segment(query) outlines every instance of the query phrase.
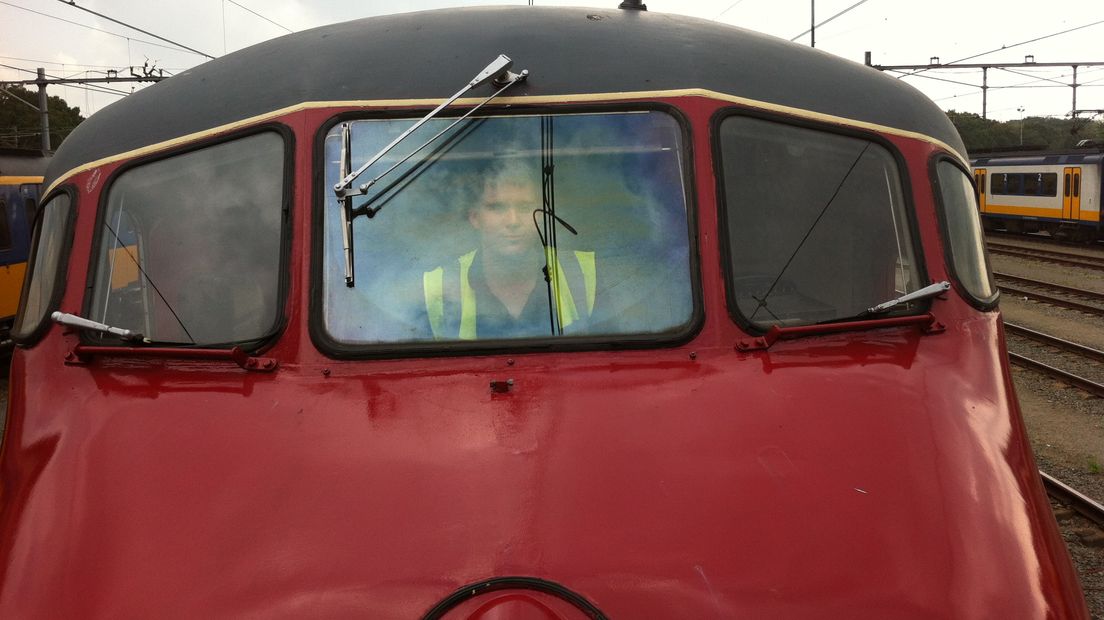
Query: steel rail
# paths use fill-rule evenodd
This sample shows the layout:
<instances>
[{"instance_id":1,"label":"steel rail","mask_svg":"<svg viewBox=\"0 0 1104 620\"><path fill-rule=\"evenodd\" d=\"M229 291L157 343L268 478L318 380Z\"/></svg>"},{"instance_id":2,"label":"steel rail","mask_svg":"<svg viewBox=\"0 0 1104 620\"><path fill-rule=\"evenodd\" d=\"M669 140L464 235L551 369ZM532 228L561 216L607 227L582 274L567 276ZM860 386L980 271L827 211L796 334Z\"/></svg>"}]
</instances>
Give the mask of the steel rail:
<instances>
[{"instance_id":1,"label":"steel rail","mask_svg":"<svg viewBox=\"0 0 1104 620\"><path fill-rule=\"evenodd\" d=\"M1039 259L1046 262L1093 269L1104 269L1104 257L1096 257L1070 253L1000 244L991 242L986 245L990 253L1027 258Z\"/></svg>"},{"instance_id":2,"label":"steel rail","mask_svg":"<svg viewBox=\"0 0 1104 620\"><path fill-rule=\"evenodd\" d=\"M1005 321L1004 324L1006 331L1012 334L1026 338L1073 353L1099 361L1104 362L1104 351L1082 345Z\"/></svg>"},{"instance_id":3,"label":"steel rail","mask_svg":"<svg viewBox=\"0 0 1104 620\"><path fill-rule=\"evenodd\" d=\"M1071 301L1034 292L1019 288L1000 284L999 288L1006 292L1019 295L1056 306L1077 310L1083 312L1100 316L1104 316L1104 309L1098 307Z\"/></svg>"},{"instance_id":4,"label":"steel rail","mask_svg":"<svg viewBox=\"0 0 1104 620\"><path fill-rule=\"evenodd\" d=\"M1104 293L1097 292L1028 278L1000 272L993 272L995 277L1016 282L1027 285L1056 290L1069 294L1089 299L1104 301Z\"/></svg>"},{"instance_id":5,"label":"steel rail","mask_svg":"<svg viewBox=\"0 0 1104 620\"><path fill-rule=\"evenodd\" d=\"M1099 397L1104 398L1104 385L1065 371L1019 354L1008 352L1009 360L1013 363L1026 368L1037 371L1067 383Z\"/></svg>"},{"instance_id":6,"label":"steel rail","mask_svg":"<svg viewBox=\"0 0 1104 620\"><path fill-rule=\"evenodd\" d=\"M1104 506L1041 470L1038 470L1047 493L1052 497L1095 523L1100 527L1104 527Z\"/></svg>"}]
</instances>

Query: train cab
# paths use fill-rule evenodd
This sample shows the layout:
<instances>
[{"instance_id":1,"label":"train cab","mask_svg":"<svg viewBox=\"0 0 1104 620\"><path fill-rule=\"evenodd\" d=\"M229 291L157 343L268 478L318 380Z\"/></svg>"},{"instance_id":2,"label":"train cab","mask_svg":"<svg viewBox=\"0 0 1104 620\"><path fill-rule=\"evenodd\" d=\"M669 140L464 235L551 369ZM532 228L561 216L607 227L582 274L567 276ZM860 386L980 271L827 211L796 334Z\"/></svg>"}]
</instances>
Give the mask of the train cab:
<instances>
[{"instance_id":1,"label":"train cab","mask_svg":"<svg viewBox=\"0 0 1104 620\"><path fill-rule=\"evenodd\" d=\"M19 313L0 471L0 617L300 616L438 619L793 617L1087 618L1084 599L1040 482L1013 389L970 169L961 140L943 112L913 88L857 63L741 29L692 18L628 9L504 7L432 11L371 18L299 32L213 60L110 105L76 128L50 162Z\"/></svg>"}]
</instances>

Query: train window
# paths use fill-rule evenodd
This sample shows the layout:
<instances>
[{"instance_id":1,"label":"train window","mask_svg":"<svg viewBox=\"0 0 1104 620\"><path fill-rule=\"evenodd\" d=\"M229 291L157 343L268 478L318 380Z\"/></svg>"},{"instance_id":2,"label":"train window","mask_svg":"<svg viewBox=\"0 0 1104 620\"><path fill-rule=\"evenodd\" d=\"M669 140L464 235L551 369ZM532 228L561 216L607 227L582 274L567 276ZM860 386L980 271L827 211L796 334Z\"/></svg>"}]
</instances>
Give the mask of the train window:
<instances>
[{"instance_id":1,"label":"train window","mask_svg":"<svg viewBox=\"0 0 1104 620\"><path fill-rule=\"evenodd\" d=\"M721 122L720 133L729 279L729 303L738 316L759 330L774 325L806 324L852 318L873 306L921 287L897 163L888 150L871 141L735 115Z\"/></svg>"},{"instance_id":2,"label":"train window","mask_svg":"<svg viewBox=\"0 0 1104 620\"><path fill-rule=\"evenodd\" d=\"M1006 180L1008 175L1003 173L990 174L991 181L990 194L997 195L1007 194L1006 187L1007 185Z\"/></svg>"},{"instance_id":3,"label":"train window","mask_svg":"<svg viewBox=\"0 0 1104 620\"><path fill-rule=\"evenodd\" d=\"M95 253L94 280L86 316L108 325L138 331L156 343L210 346L257 341L273 333L279 320L278 295L283 231L285 150L283 137L274 132L263 132L134 167L122 173L109 186Z\"/></svg>"},{"instance_id":4,"label":"train window","mask_svg":"<svg viewBox=\"0 0 1104 620\"><path fill-rule=\"evenodd\" d=\"M6 201L0 199L0 250L8 250L12 248L12 239L10 215L8 211L8 207Z\"/></svg>"},{"instance_id":5,"label":"train window","mask_svg":"<svg viewBox=\"0 0 1104 620\"><path fill-rule=\"evenodd\" d=\"M1064 182L1063 197L1070 197L1070 175L1068 172L1064 174Z\"/></svg>"},{"instance_id":6,"label":"train window","mask_svg":"<svg viewBox=\"0 0 1104 620\"><path fill-rule=\"evenodd\" d=\"M1073 175L1073 197L1080 197L1079 189L1080 191L1080 174L1076 172Z\"/></svg>"},{"instance_id":7,"label":"train window","mask_svg":"<svg viewBox=\"0 0 1104 620\"><path fill-rule=\"evenodd\" d=\"M1057 195L1057 173L1043 173L1040 175L1042 184L1041 195L1053 197Z\"/></svg>"},{"instance_id":8,"label":"train window","mask_svg":"<svg viewBox=\"0 0 1104 620\"><path fill-rule=\"evenodd\" d=\"M482 346L477 342L568 337L588 342L647 334L670 339L686 331L694 311L682 128L673 116L657 111L484 117L442 138L387 174L366 195L352 198L352 285L346 285L341 203L331 189L339 179L343 125L334 126L325 139L325 188L321 320L329 346L354 350L375 345L420 344L421 349L448 343ZM350 168L355 170L409 126L412 120L374 119L349 122ZM452 121L443 119L431 121L360 177L356 186L380 175Z\"/></svg>"},{"instance_id":9,"label":"train window","mask_svg":"<svg viewBox=\"0 0 1104 620\"><path fill-rule=\"evenodd\" d=\"M47 315L56 305L63 286L64 257L70 243L71 202L68 194L59 194L41 207L41 216L37 220L29 256L30 260L20 299L20 308L12 333L16 341L26 344L33 339L46 324Z\"/></svg>"},{"instance_id":10,"label":"train window","mask_svg":"<svg viewBox=\"0 0 1104 620\"><path fill-rule=\"evenodd\" d=\"M936 173L948 256L952 273L974 301L984 304L992 302L995 296L996 290L985 249L981 226L968 177L959 167L947 160L940 160L936 166Z\"/></svg>"},{"instance_id":11,"label":"train window","mask_svg":"<svg viewBox=\"0 0 1104 620\"><path fill-rule=\"evenodd\" d=\"M1023 175L1024 183L1023 191L1025 195L1035 196L1040 194L1042 184L1041 173L1032 173Z\"/></svg>"},{"instance_id":12,"label":"train window","mask_svg":"<svg viewBox=\"0 0 1104 620\"><path fill-rule=\"evenodd\" d=\"M1023 174L1006 174L1006 189L1005 193L1011 195L1023 195Z\"/></svg>"}]
</instances>

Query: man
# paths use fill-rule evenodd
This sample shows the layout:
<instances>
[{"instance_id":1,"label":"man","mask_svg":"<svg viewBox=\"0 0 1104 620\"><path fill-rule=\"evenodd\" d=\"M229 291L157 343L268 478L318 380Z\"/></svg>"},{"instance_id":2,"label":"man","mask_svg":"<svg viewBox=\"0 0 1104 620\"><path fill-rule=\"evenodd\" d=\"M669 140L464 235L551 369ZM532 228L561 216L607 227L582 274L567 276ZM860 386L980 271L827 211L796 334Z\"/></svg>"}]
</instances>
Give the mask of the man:
<instances>
[{"instance_id":1,"label":"man","mask_svg":"<svg viewBox=\"0 0 1104 620\"><path fill-rule=\"evenodd\" d=\"M423 274L423 287L428 319L435 338L465 340L503 338L545 337L561 333L578 333L594 308L596 281L594 252L574 251L570 260L560 260L555 250L541 242L549 235L534 226L534 211L542 221L543 205L539 169L535 162L508 160L498 163L481 179L475 203L467 209L467 220L479 239L479 248L459 257L453 265L444 265ZM565 228L562 221L557 225L561 234Z\"/></svg>"}]
</instances>

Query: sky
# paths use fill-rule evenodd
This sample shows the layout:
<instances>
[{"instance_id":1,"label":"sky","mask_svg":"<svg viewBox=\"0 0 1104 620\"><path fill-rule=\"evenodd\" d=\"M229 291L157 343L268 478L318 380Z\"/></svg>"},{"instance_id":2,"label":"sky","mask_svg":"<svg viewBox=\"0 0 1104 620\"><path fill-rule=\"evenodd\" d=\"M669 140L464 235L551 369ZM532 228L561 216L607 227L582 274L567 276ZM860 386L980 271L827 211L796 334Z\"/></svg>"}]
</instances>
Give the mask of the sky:
<instances>
[{"instance_id":1,"label":"sky","mask_svg":"<svg viewBox=\"0 0 1104 620\"><path fill-rule=\"evenodd\" d=\"M209 59L77 8L84 7L199 52L217 57L294 31L376 15L462 6L529 3L486 0L465 3L452 0L391 1L367 0L75 0L77 7L63 0L0 0L0 81L32 79L38 66L54 77L102 76L111 68L125 75L147 63L173 75ZM866 50L876 65L926 65L933 56L945 64L982 54L966 63L1020 63L1030 54L1037 63L1104 62L1104 2L1080 3L1074 11L1039 10L1039 3L1016 0L993 1L935 0L921 2L889 0L645 0L649 10L705 18L789 40L808 30L814 10L818 24L849 8L847 12L816 28L816 48L862 64ZM1065 117L1072 110L1072 68L1062 67L989 70L988 118L1007 121L1038 116ZM904 79L945 109L982 114L981 69L927 71ZM145 85L125 83L91 88L50 86L47 93L60 96L87 116ZM1104 66L1078 68L1077 109L1104 109ZM534 0L538 6L597 4L593 2ZM613 9L621 0L605 0L596 6ZM795 41L809 46L808 33ZM1026 84L1032 88L1006 88Z\"/></svg>"}]
</instances>

